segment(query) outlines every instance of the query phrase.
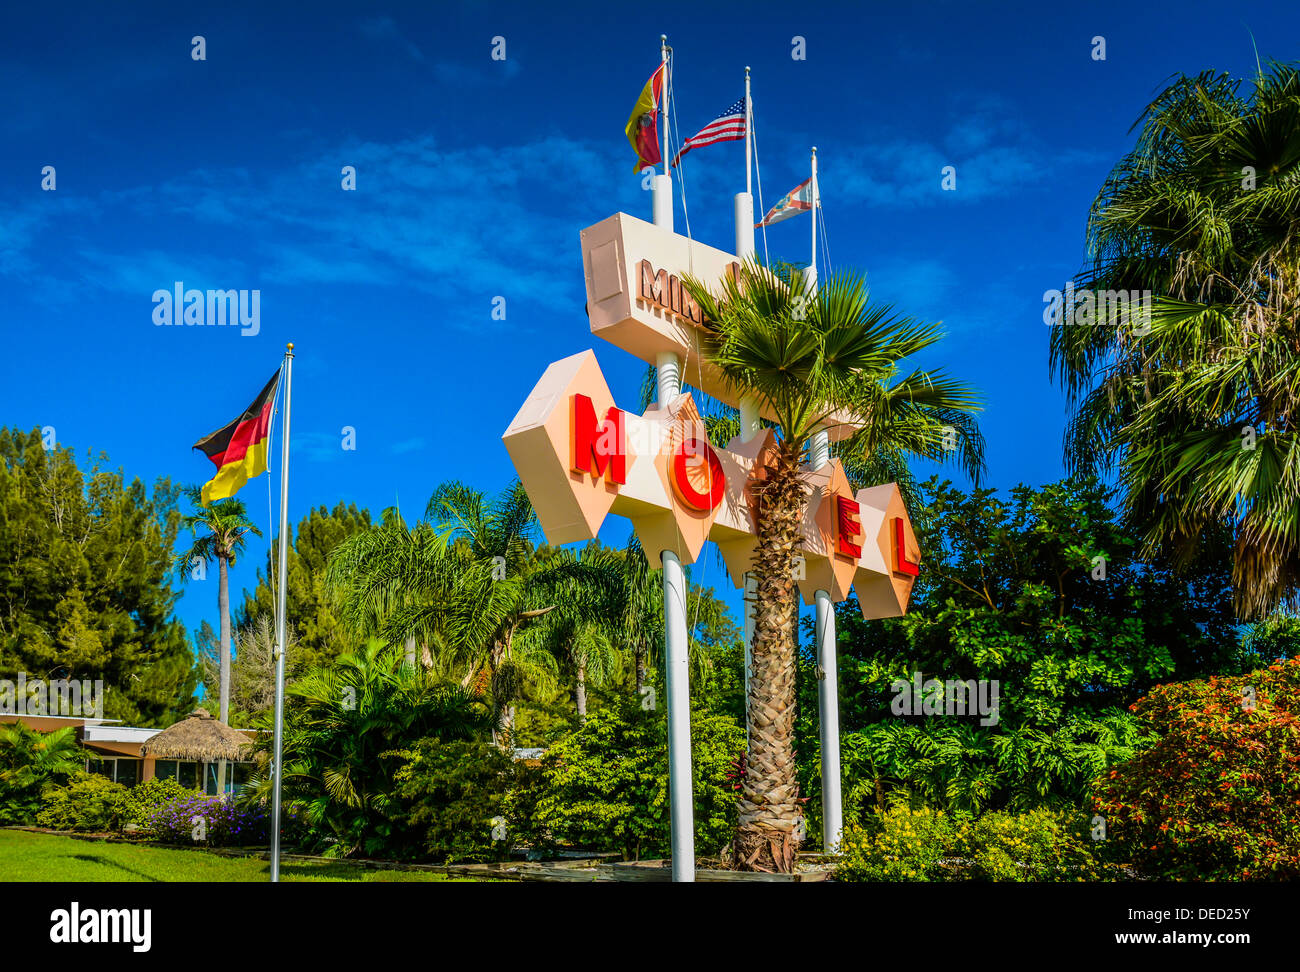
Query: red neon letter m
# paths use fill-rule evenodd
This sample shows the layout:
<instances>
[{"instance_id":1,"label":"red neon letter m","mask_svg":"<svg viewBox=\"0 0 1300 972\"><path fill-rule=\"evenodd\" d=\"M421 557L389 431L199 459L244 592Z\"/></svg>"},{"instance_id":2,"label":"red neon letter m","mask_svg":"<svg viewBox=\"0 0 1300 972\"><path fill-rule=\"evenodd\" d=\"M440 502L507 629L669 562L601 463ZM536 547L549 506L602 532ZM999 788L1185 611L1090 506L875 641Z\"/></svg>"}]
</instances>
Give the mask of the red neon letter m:
<instances>
[{"instance_id":1,"label":"red neon letter m","mask_svg":"<svg viewBox=\"0 0 1300 972\"><path fill-rule=\"evenodd\" d=\"M571 470L580 473L590 473L594 476L604 476L609 483L624 484L626 476L626 458L623 411L613 406L609 409L604 420L598 424L593 403L587 395L575 394L571 396Z\"/></svg>"}]
</instances>

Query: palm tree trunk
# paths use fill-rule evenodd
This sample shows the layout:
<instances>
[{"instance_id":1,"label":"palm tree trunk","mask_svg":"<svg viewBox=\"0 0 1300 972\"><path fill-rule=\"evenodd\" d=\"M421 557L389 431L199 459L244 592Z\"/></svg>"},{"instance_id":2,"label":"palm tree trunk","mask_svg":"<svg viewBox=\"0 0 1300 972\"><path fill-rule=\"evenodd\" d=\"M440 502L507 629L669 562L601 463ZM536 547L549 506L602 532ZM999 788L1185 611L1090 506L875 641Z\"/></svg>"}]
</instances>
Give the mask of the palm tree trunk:
<instances>
[{"instance_id":1,"label":"palm tree trunk","mask_svg":"<svg viewBox=\"0 0 1300 972\"><path fill-rule=\"evenodd\" d=\"M643 642L638 641L634 649L635 659L635 694L638 701L641 697L642 689L645 683L646 669L646 648Z\"/></svg>"},{"instance_id":2,"label":"palm tree trunk","mask_svg":"<svg viewBox=\"0 0 1300 972\"><path fill-rule=\"evenodd\" d=\"M586 664L585 658L577 663L575 694L578 719L580 723L585 723L587 716Z\"/></svg>"},{"instance_id":3,"label":"palm tree trunk","mask_svg":"<svg viewBox=\"0 0 1300 972\"><path fill-rule=\"evenodd\" d=\"M807 499L799 477L798 452L787 442L782 442L761 493L757 519L758 540L754 568L757 579L752 667L747 704L750 739L746 773L738 799L739 825L734 850L736 866L742 869L791 872L798 844L796 829L800 804L793 745L796 691L796 602L792 564Z\"/></svg>"},{"instance_id":4,"label":"palm tree trunk","mask_svg":"<svg viewBox=\"0 0 1300 972\"><path fill-rule=\"evenodd\" d=\"M228 725L231 676L231 625L229 611L228 557L218 555L219 571L219 610L220 620L219 673L219 721ZM218 765L218 795L224 795L224 790L226 763L223 759Z\"/></svg>"}]
</instances>

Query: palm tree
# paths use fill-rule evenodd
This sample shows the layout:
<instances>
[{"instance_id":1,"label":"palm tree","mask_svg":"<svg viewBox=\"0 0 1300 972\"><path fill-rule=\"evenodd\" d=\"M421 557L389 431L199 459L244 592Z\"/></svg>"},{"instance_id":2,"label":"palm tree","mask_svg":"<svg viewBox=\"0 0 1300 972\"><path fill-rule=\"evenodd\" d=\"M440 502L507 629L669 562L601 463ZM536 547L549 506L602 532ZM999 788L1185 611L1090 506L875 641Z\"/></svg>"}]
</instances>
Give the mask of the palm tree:
<instances>
[{"instance_id":1,"label":"palm tree","mask_svg":"<svg viewBox=\"0 0 1300 972\"><path fill-rule=\"evenodd\" d=\"M631 654L633 696L639 698L647 676L647 666L655 658L656 648L661 645L663 632L662 589L650 567L639 540L633 532L623 550L611 549L597 543L590 544L583 552L579 566L588 572L584 579L589 590L599 591L601 597L600 616L610 639Z\"/></svg>"},{"instance_id":2,"label":"palm tree","mask_svg":"<svg viewBox=\"0 0 1300 972\"><path fill-rule=\"evenodd\" d=\"M1294 605L1300 576L1300 214L1300 70L1275 63L1246 87L1241 80L1210 72L1178 78L1148 106L1138 121L1136 147L1116 165L1093 204L1088 226L1088 262L1078 281L1081 296L1096 313L1095 326L1052 327L1051 368L1068 393L1072 416L1065 438L1067 466L1084 471L1119 469L1126 517L1145 542L1146 554L1167 554L1176 565L1190 563L1206 531L1225 524L1236 534L1233 579L1239 615L1260 618L1285 601ZM1116 294L1154 294L1149 316L1099 297Z\"/></svg>"},{"instance_id":3,"label":"palm tree","mask_svg":"<svg viewBox=\"0 0 1300 972\"><path fill-rule=\"evenodd\" d=\"M529 688L545 692L555 679L554 657L534 641L515 642L518 632L551 612L556 606L537 577L550 569L529 540L535 516L518 482L495 500L455 481L438 488L428 504L426 521L409 530L395 511L388 511L379 527L355 535L337 547L329 562L328 579L340 594L343 617L355 627L364 628L391 644L421 644L426 666L443 671L462 670L461 684L478 687L491 696L499 727L498 742L507 745L513 730L513 702Z\"/></svg>"},{"instance_id":4,"label":"palm tree","mask_svg":"<svg viewBox=\"0 0 1300 972\"><path fill-rule=\"evenodd\" d=\"M448 599L455 582L455 562L447 556L446 544L425 522L409 528L397 508L385 509L380 522L349 537L335 548L327 562L326 581L337 599L342 623L364 637L396 638L389 620L396 611L430 601L442 603ZM413 665L418 659L427 670L444 658L442 650L443 630L436 628L425 632L423 644L413 635L402 636L406 657Z\"/></svg>"},{"instance_id":5,"label":"palm tree","mask_svg":"<svg viewBox=\"0 0 1300 972\"><path fill-rule=\"evenodd\" d=\"M219 571L218 603L220 631L219 652L219 721L228 724L230 699L231 647L228 568L235 563L237 555L243 552L245 537L249 534L260 536L260 530L248 519L245 503L234 497L203 505L201 490L195 486L184 491L196 512L184 516L181 523L195 539L191 547L177 558L176 569L183 582L191 576L191 567L196 559L205 564L215 558ZM224 793L226 761L221 759L218 766L218 792ZM200 536L200 529L207 531Z\"/></svg>"},{"instance_id":6,"label":"palm tree","mask_svg":"<svg viewBox=\"0 0 1300 972\"><path fill-rule=\"evenodd\" d=\"M558 659L572 667L575 709L578 721L585 724L588 710L588 684L603 686L618 669L619 653L594 603L583 603L580 586L572 583L564 586L570 589L563 605L545 617L543 621L524 632L522 640L538 643Z\"/></svg>"},{"instance_id":7,"label":"palm tree","mask_svg":"<svg viewBox=\"0 0 1300 972\"><path fill-rule=\"evenodd\" d=\"M899 377L900 362L934 344L941 337L936 326L893 315L889 307L872 305L862 277L840 273L825 281L810 299L806 272L784 263L767 269L751 259L715 293L696 278L682 283L703 309L708 325L702 353L737 396L750 395L775 423L777 443L760 489L756 513L757 546L752 570L758 584L747 709L751 739L746 772L738 797L739 825L733 852L739 868L789 870L793 867L800 804L794 754L797 606L792 566L806 504L800 468L811 437L846 412L858 427L844 451L867 456L909 454L941 462L956 456L974 476L982 464L982 442L969 414L979 409L975 395L966 385L935 371L913 370ZM954 428L962 441L954 455L945 451L945 426Z\"/></svg>"},{"instance_id":8,"label":"palm tree","mask_svg":"<svg viewBox=\"0 0 1300 972\"><path fill-rule=\"evenodd\" d=\"M184 491L196 511L183 517L182 524L195 539L189 549L176 558L176 571L183 581L190 579L193 562L209 563L214 559L218 562L219 578L218 599L220 631L219 652L219 721L226 723L229 717L231 649L231 626L228 571L244 548L245 538L250 534L261 537L260 530L249 520L244 502L232 497L203 506L200 489L192 487Z\"/></svg>"}]
</instances>

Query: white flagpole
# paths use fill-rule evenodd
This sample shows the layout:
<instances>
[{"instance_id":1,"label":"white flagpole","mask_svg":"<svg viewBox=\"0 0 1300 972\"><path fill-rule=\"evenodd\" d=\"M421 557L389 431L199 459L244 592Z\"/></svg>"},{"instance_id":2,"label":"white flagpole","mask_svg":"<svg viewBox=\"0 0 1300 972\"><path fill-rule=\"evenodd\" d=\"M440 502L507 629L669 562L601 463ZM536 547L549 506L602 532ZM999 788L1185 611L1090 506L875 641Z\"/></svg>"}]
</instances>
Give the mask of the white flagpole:
<instances>
[{"instance_id":1,"label":"white flagpole","mask_svg":"<svg viewBox=\"0 0 1300 972\"><path fill-rule=\"evenodd\" d=\"M291 376L294 344L288 343L283 366L284 382L284 418L282 432L282 454L279 541L278 586L276 593L276 644L275 648L276 680L273 750L273 799L271 841L271 882L278 882L280 873L280 836L285 668L287 568L288 522L288 489L291 383Z\"/></svg>"},{"instance_id":2,"label":"white flagpole","mask_svg":"<svg viewBox=\"0 0 1300 972\"><path fill-rule=\"evenodd\" d=\"M668 149L668 110L669 86L668 77L668 47L666 43L666 35L661 35L661 85L660 112L662 128L662 146L661 151L662 175L654 175L653 210L653 223L672 232L674 211L672 187Z\"/></svg>"},{"instance_id":3,"label":"white flagpole","mask_svg":"<svg viewBox=\"0 0 1300 972\"><path fill-rule=\"evenodd\" d=\"M735 240L735 253L742 262L753 257L755 250L755 236L753 198L751 190L752 178L752 143L751 138L752 116L750 108L750 68L745 66L745 152L746 190L742 193L737 193L734 198ZM747 438L756 430L757 420L756 411L753 416L754 429L747 422L748 412L744 400L740 404L743 435Z\"/></svg>"},{"instance_id":4,"label":"white flagpole","mask_svg":"<svg viewBox=\"0 0 1300 972\"><path fill-rule=\"evenodd\" d=\"M817 279L817 218L818 202L817 179L817 149L813 145L811 156L811 170L810 193L812 223L809 292L810 296L816 293Z\"/></svg>"},{"instance_id":5,"label":"white flagpole","mask_svg":"<svg viewBox=\"0 0 1300 972\"><path fill-rule=\"evenodd\" d=\"M670 175L669 142L668 124L669 114L669 109L668 48L666 42L666 35L661 35L661 64L663 68L663 76L661 82L661 114L663 123L662 142L662 160L665 175Z\"/></svg>"},{"instance_id":6,"label":"white flagpole","mask_svg":"<svg viewBox=\"0 0 1300 972\"><path fill-rule=\"evenodd\" d=\"M746 173L746 193L752 195L751 132L752 125L750 67L746 65L745 72L745 151ZM750 228L752 236L752 219Z\"/></svg>"}]
</instances>

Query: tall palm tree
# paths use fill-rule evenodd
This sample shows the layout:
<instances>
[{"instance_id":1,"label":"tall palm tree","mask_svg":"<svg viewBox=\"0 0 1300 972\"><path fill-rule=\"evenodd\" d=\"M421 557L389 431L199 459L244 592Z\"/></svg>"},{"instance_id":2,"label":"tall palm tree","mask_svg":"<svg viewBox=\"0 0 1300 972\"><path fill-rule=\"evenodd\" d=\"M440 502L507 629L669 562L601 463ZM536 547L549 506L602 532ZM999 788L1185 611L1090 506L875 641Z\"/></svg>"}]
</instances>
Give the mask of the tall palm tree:
<instances>
[{"instance_id":1,"label":"tall palm tree","mask_svg":"<svg viewBox=\"0 0 1300 972\"><path fill-rule=\"evenodd\" d=\"M1167 553L1176 565L1190 562L1207 530L1226 523L1236 535L1233 577L1238 612L1260 618L1284 601L1294 604L1300 577L1300 201L1300 72L1295 65L1273 65L1246 84L1223 73L1179 77L1148 106L1136 124L1136 147L1116 165L1093 203L1087 231L1088 263L1078 278L1079 300L1091 299L1095 326L1055 326L1050 333L1051 368L1069 396L1072 417L1065 438L1066 463L1074 470L1118 470L1128 520L1144 539L1146 554ZM1149 316L1109 299L1103 312L1098 293L1154 294Z\"/></svg>"},{"instance_id":2,"label":"tall palm tree","mask_svg":"<svg viewBox=\"0 0 1300 972\"><path fill-rule=\"evenodd\" d=\"M982 464L982 442L970 416L979 406L969 387L938 372L914 369L900 377L901 362L933 345L941 336L936 326L893 315L891 308L872 304L862 277L839 273L824 281L811 299L805 271L783 263L767 269L751 259L734 278L724 278L717 293L697 279L682 282L703 310L708 324L702 352L736 395L751 395L776 424L776 448L758 492L756 519L757 546L752 570L758 584L747 709L751 736L746 773L738 796L739 828L733 851L739 868L789 870L793 867L800 805L794 753L797 606L792 564L807 502L799 471L811 437L838 413L849 413L859 427L844 451L866 455L909 454L942 462L955 456L975 475ZM945 451L945 427L955 428L961 440L955 454Z\"/></svg>"},{"instance_id":3,"label":"tall palm tree","mask_svg":"<svg viewBox=\"0 0 1300 972\"><path fill-rule=\"evenodd\" d=\"M206 506L202 504L200 488L190 487L185 492L195 511L183 517L182 524L194 538L191 547L176 558L176 570L183 582L190 578L195 559L205 564L217 560L219 575L218 598L220 632L219 649L219 720L224 723L229 719L231 656L231 625L228 570L242 553L247 535L261 536L261 532L248 518L245 504L236 497L220 500Z\"/></svg>"}]
</instances>

